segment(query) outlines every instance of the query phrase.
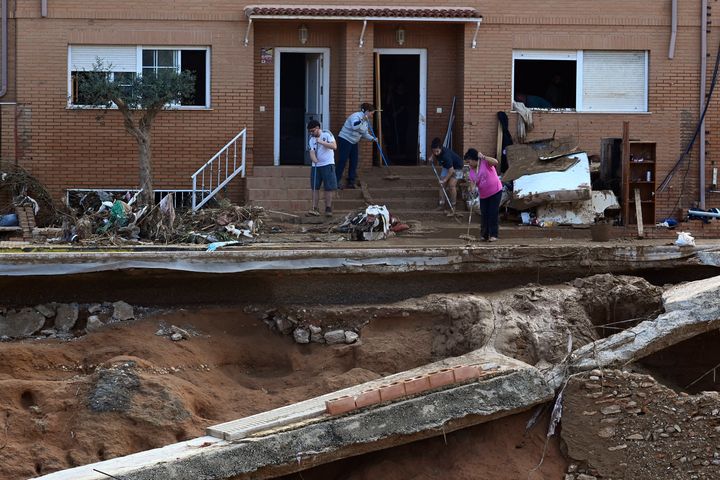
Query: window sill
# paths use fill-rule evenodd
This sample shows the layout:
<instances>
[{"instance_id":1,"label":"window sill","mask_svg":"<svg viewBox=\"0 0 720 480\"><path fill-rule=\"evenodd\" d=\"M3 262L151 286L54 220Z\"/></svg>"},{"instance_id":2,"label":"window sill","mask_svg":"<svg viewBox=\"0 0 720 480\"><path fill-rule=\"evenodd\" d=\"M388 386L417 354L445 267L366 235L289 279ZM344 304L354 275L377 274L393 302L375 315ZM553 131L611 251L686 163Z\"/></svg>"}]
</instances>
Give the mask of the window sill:
<instances>
[{"instance_id":1,"label":"window sill","mask_svg":"<svg viewBox=\"0 0 720 480\"><path fill-rule=\"evenodd\" d=\"M560 114L600 114L607 115L611 114L620 115L649 115L653 112L645 111L647 112L631 111L598 111L586 110L580 111L572 109L551 109L533 108L529 108L533 112L543 113ZM511 113L519 113L515 110L511 110Z\"/></svg>"},{"instance_id":2,"label":"window sill","mask_svg":"<svg viewBox=\"0 0 720 480\"><path fill-rule=\"evenodd\" d=\"M102 110L118 110L117 106L108 107L94 106L71 105L64 108L67 110L71 110L78 111L89 110L93 111ZM211 107L197 106L185 106L183 107L176 107L166 108L162 110L167 112L171 111L211 111L215 110ZM135 110L141 110L139 109L132 109Z\"/></svg>"}]
</instances>

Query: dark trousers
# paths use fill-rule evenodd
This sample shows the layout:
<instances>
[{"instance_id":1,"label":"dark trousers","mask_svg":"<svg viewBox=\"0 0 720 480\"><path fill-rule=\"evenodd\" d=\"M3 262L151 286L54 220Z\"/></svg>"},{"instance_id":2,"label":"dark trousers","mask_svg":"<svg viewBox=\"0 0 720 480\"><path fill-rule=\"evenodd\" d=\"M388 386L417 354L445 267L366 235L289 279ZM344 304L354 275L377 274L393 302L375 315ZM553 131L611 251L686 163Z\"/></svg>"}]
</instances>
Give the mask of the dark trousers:
<instances>
[{"instance_id":1,"label":"dark trousers","mask_svg":"<svg viewBox=\"0 0 720 480\"><path fill-rule=\"evenodd\" d=\"M481 236L486 239L490 237L498 237L499 227L499 208L502 195L502 191L500 191L495 194L485 199L480 199L481 223Z\"/></svg>"},{"instance_id":2,"label":"dark trousers","mask_svg":"<svg viewBox=\"0 0 720 480\"><path fill-rule=\"evenodd\" d=\"M359 150L357 144L353 144L341 137L338 137L338 153L336 161L336 177L340 186L346 162L349 156L350 161L348 173L347 184L351 185L355 185L357 166L358 166Z\"/></svg>"}]
</instances>

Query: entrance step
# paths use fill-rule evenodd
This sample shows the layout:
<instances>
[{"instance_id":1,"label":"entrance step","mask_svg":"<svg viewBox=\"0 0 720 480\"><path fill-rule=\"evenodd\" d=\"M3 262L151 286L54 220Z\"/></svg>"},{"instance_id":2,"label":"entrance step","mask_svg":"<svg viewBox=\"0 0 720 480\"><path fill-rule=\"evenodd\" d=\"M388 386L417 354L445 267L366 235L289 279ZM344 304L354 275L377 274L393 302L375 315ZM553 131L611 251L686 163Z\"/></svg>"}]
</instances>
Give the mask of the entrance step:
<instances>
[{"instance_id":1,"label":"entrance step","mask_svg":"<svg viewBox=\"0 0 720 480\"><path fill-rule=\"evenodd\" d=\"M364 208L369 202L387 206L391 213L403 220L441 220L447 218L444 212L435 210L438 203L438 193L437 180L429 166L394 166L390 167L377 167L357 173L363 188L337 190L333 195L333 209L336 215L341 215ZM259 205L271 210L301 213L309 209L311 202L310 177L310 168L306 166L268 167L254 167L252 175L247 178L247 201L252 204Z\"/></svg>"}]
</instances>

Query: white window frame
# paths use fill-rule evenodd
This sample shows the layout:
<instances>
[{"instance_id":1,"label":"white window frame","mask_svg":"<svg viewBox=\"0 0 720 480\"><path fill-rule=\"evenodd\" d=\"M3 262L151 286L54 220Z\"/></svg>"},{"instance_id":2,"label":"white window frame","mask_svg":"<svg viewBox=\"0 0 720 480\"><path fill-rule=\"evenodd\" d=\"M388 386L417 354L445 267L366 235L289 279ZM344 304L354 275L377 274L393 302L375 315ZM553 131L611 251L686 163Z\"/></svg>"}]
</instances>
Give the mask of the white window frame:
<instances>
[{"instance_id":1,"label":"white window frame","mask_svg":"<svg viewBox=\"0 0 720 480\"><path fill-rule=\"evenodd\" d=\"M635 113L649 113L649 51L645 50L632 50L632 52L640 52L644 53L644 85L643 105L639 109L617 110L603 111L587 108L583 102L584 70L584 50L568 50L564 51L548 50L513 50L512 63L511 104L515 90L515 66L516 60L549 60L572 61L576 61L576 104L574 109L570 108L556 109L533 109L533 110L569 112L592 113L616 113L620 114ZM609 51L622 53L622 50L606 50Z\"/></svg>"},{"instance_id":2,"label":"white window frame","mask_svg":"<svg viewBox=\"0 0 720 480\"><path fill-rule=\"evenodd\" d=\"M182 50L188 50L205 51L205 105L182 105L175 103L170 105L171 109L192 110L205 110L211 108L210 90L211 80L211 72L210 68L211 62L211 46L175 46L136 45L138 46L133 46L136 50L136 59L135 74L141 77L143 68L142 58L143 50L170 50L178 52L178 61L177 70L179 73L182 63ZM72 103L72 75L73 69L72 48L86 46L81 44L68 45L68 53L67 57L68 61L67 86L68 86L67 107L71 109L105 108ZM111 79L115 73L111 72ZM93 45L102 47L105 45ZM115 45L107 45L108 48ZM111 108L117 108L114 104Z\"/></svg>"}]
</instances>

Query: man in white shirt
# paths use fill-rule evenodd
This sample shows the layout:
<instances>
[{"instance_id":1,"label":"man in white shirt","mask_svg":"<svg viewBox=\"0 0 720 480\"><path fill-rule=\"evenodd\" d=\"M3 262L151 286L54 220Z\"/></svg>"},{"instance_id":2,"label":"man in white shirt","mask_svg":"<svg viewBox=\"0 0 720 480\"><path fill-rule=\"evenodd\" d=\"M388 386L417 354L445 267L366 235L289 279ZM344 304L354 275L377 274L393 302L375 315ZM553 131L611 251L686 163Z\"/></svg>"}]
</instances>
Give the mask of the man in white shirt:
<instances>
[{"instance_id":1,"label":"man in white shirt","mask_svg":"<svg viewBox=\"0 0 720 480\"><path fill-rule=\"evenodd\" d=\"M337 143L332 133L326 130L322 130L320 123L316 120L311 120L306 127L310 135L308 143L309 154L312 162L311 173L312 204L312 208L308 213L309 215L318 216L320 215L318 208L319 200L319 191L322 184L324 186L325 214L326 217L332 217L332 197L333 193L337 188L337 182L335 170L334 152L337 148Z\"/></svg>"}]
</instances>

